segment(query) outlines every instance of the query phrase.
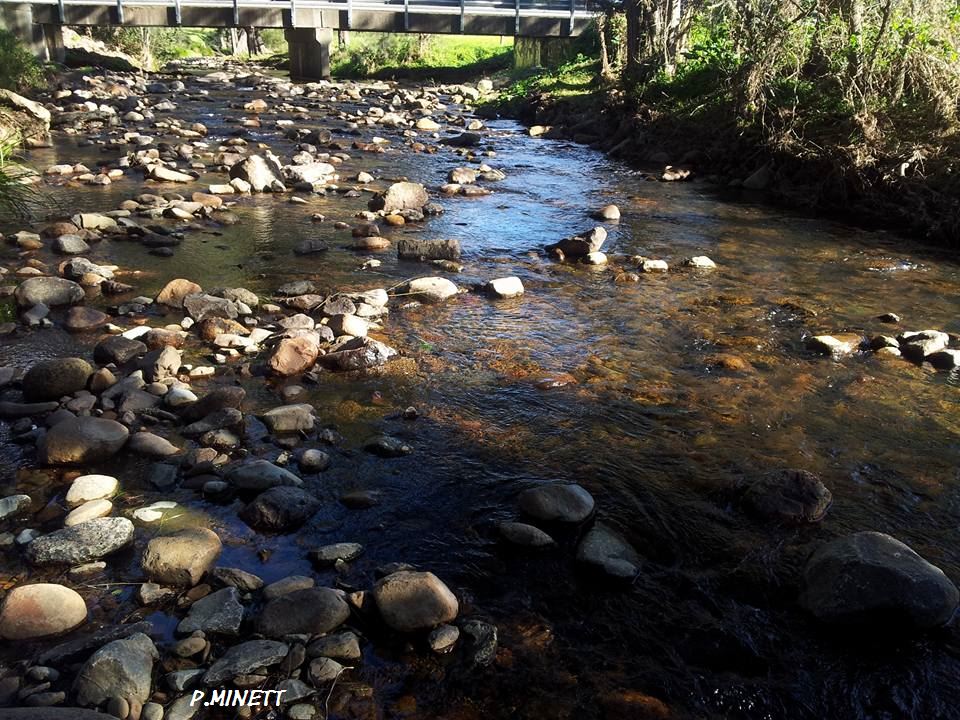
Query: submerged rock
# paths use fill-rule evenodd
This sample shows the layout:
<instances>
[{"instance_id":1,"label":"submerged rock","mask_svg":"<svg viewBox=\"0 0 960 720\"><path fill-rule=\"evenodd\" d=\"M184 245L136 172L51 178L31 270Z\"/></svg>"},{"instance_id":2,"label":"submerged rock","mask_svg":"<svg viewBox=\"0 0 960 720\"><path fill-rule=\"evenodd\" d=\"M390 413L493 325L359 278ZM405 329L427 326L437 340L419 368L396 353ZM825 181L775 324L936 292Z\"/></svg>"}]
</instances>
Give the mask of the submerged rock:
<instances>
[{"instance_id":1,"label":"submerged rock","mask_svg":"<svg viewBox=\"0 0 960 720\"><path fill-rule=\"evenodd\" d=\"M240 511L240 517L252 528L276 531L287 531L297 528L309 519L320 508L321 502L310 493L300 488L287 486L278 486L265 491Z\"/></svg>"},{"instance_id":2,"label":"submerged rock","mask_svg":"<svg viewBox=\"0 0 960 720\"><path fill-rule=\"evenodd\" d=\"M64 396L72 394L85 388L88 380L95 370L86 360L74 357L48 359L34 364L24 376L22 381L24 398L30 402L57 400Z\"/></svg>"},{"instance_id":3,"label":"submerged rock","mask_svg":"<svg viewBox=\"0 0 960 720\"><path fill-rule=\"evenodd\" d=\"M584 488L577 484L554 484L526 489L518 497L518 503L522 511L528 515L542 521L553 522L578 523L584 521L593 513L595 505L593 497Z\"/></svg>"},{"instance_id":4,"label":"submerged rock","mask_svg":"<svg viewBox=\"0 0 960 720\"><path fill-rule=\"evenodd\" d=\"M188 615L178 625L177 632L187 634L199 631L224 635L238 635L243 618L244 608L240 602L237 589L233 587L226 587L198 600L191 605Z\"/></svg>"},{"instance_id":5,"label":"submerged rock","mask_svg":"<svg viewBox=\"0 0 960 720\"><path fill-rule=\"evenodd\" d=\"M203 681L206 686L213 687L219 686L237 676L249 673L257 669L268 667L278 664L286 657L289 647L284 643L272 640L252 640L232 647L220 658L213 663L203 676Z\"/></svg>"},{"instance_id":6,"label":"submerged rock","mask_svg":"<svg viewBox=\"0 0 960 720\"><path fill-rule=\"evenodd\" d=\"M950 620L957 608L960 595L956 586L940 569L925 560L905 544L886 534L868 531L856 533L824 544L811 556L804 570L801 604L822 622L844 625L872 626L880 630L925 629L942 625Z\"/></svg>"},{"instance_id":7,"label":"submerged rock","mask_svg":"<svg viewBox=\"0 0 960 720\"><path fill-rule=\"evenodd\" d=\"M815 474L794 468L769 472L750 486L744 496L744 502L749 510L762 518L789 524L813 523L822 520L832 501L832 494Z\"/></svg>"},{"instance_id":8,"label":"submerged rock","mask_svg":"<svg viewBox=\"0 0 960 720\"><path fill-rule=\"evenodd\" d=\"M583 538L578 546L576 556L579 561L601 571L609 577L620 580L632 580L640 570L641 560L634 548L618 533L603 524L597 523Z\"/></svg>"}]
</instances>

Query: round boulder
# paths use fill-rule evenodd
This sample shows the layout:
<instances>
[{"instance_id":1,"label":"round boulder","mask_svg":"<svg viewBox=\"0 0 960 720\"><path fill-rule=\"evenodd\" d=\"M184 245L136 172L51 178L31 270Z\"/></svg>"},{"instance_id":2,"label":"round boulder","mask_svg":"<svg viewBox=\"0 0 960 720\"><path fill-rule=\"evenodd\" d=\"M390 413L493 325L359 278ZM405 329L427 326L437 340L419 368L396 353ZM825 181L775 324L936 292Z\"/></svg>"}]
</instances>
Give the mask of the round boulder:
<instances>
[{"instance_id":1,"label":"round boulder","mask_svg":"<svg viewBox=\"0 0 960 720\"><path fill-rule=\"evenodd\" d=\"M118 452L126 442L129 432L127 428L118 422L108 419L83 416L65 420L57 424L47 432L39 455L49 464L79 464L99 462L108 459Z\"/></svg>"},{"instance_id":2,"label":"round boulder","mask_svg":"<svg viewBox=\"0 0 960 720\"><path fill-rule=\"evenodd\" d=\"M818 522L824 517L832 501L832 494L816 475L807 471L795 469L785 469L768 473L752 484L746 492L743 499L748 511L761 518L792 525Z\"/></svg>"},{"instance_id":3,"label":"round boulder","mask_svg":"<svg viewBox=\"0 0 960 720\"><path fill-rule=\"evenodd\" d=\"M28 640L56 635L69 631L83 623L87 616L87 609L83 598L74 590L58 584L39 583L15 588L7 596L0 614L0 637L9 640Z\"/></svg>"},{"instance_id":4,"label":"round boulder","mask_svg":"<svg viewBox=\"0 0 960 720\"><path fill-rule=\"evenodd\" d=\"M585 520L593 513L595 505L593 497L579 484L553 484L528 489L519 494L518 503L522 511L530 517L547 522L579 523Z\"/></svg>"},{"instance_id":5,"label":"round boulder","mask_svg":"<svg viewBox=\"0 0 960 720\"><path fill-rule=\"evenodd\" d=\"M401 571L384 577L375 585L373 593L376 604L385 623L391 628L400 632L412 632L431 629L439 625L453 621L457 616L459 609L457 598L441 580L431 572Z\"/></svg>"},{"instance_id":6,"label":"round boulder","mask_svg":"<svg viewBox=\"0 0 960 720\"><path fill-rule=\"evenodd\" d=\"M905 544L884 533L867 531L853 534L824 544L809 559L804 570L801 604L821 621L831 624L869 626L884 630L897 628L922 629L937 627L949 621L957 608L960 595L956 586L940 569L925 560Z\"/></svg>"},{"instance_id":7,"label":"round boulder","mask_svg":"<svg viewBox=\"0 0 960 720\"><path fill-rule=\"evenodd\" d=\"M268 637L283 637L289 635L323 635L338 627L349 618L350 609L340 593L330 588L320 587L313 587L292 591L270 600L264 608L258 621L258 631Z\"/></svg>"},{"instance_id":8,"label":"round boulder","mask_svg":"<svg viewBox=\"0 0 960 720\"><path fill-rule=\"evenodd\" d=\"M30 402L39 402L53 400L58 400L62 397L84 389L90 376L93 372L93 367L86 361L80 358L69 357L44 360L34 364L24 376L22 381L24 398Z\"/></svg>"},{"instance_id":9,"label":"round boulder","mask_svg":"<svg viewBox=\"0 0 960 720\"><path fill-rule=\"evenodd\" d=\"M75 304L81 302L85 296L84 290L79 284L63 278L42 276L37 276L25 280L16 288L15 298L19 307L31 307L41 303L49 307Z\"/></svg>"}]
</instances>

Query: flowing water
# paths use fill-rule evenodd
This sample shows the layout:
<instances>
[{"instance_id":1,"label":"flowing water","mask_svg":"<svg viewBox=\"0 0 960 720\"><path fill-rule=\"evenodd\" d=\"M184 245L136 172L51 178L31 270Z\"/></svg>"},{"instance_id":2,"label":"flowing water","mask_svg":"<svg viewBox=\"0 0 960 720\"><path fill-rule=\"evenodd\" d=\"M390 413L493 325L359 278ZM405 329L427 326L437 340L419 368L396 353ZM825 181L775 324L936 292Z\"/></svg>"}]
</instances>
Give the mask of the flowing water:
<instances>
[{"instance_id":1,"label":"flowing water","mask_svg":"<svg viewBox=\"0 0 960 720\"><path fill-rule=\"evenodd\" d=\"M960 635L955 626L918 638L850 636L820 627L796 605L802 562L820 542L868 528L891 533L960 582L960 385L955 375L862 353L835 361L805 352L802 338L822 332L892 333L876 316L889 311L903 316L902 329L960 331L958 263L899 238L773 209L741 197L725 198L707 184L662 184L580 145L530 138L512 121L492 121L485 143L497 153L485 160L508 174L488 197L441 199L445 215L384 233L461 240L465 267L458 285L516 274L527 288L523 298L496 302L468 293L440 306L395 306L378 336L405 356L392 373L356 380L327 375L308 395L322 421L345 438L317 488L325 506L300 533L270 536L253 532L235 517L238 505L205 504L189 489L170 494L190 510L175 522L208 524L225 540L222 564L243 567L270 581L301 573L331 584L336 575L311 568L305 550L328 542L361 541L367 550L340 582L368 588L376 566L399 560L432 569L462 597L462 612L497 624L502 647L493 668L469 670L405 650L372 650L331 706L331 717L558 718L728 717L733 718L960 718ZM347 232L331 227L366 207L363 198L317 197L300 206L272 196L237 199L238 224L191 232L172 258L152 258L139 243L102 241L88 257L120 265L138 294L152 295L172 277L187 277L206 287L244 286L263 296L290 279L310 279L329 290L385 288L432 270L382 252L380 268L364 271ZM609 587L574 566L572 540L547 553L520 553L497 544L496 523L516 517L514 497L520 490L550 480L578 481L595 496L601 519L625 534L644 559L643 571L628 588ZM754 522L737 502L744 484L766 471L786 466L816 471L834 494L834 504L819 526L785 530ZM395 133L385 154L355 153L346 167L384 179L405 176L435 188L462 160L450 150L414 154ZM623 212L603 248L615 261L600 269L553 263L541 248L592 226L587 213L610 202ZM49 329L0 339L0 365L28 366L43 356L88 352L96 340ZM3 425L4 492L32 488L55 501L65 486L14 445ZM109 209L145 190L130 177L105 189L67 186L50 189L50 200L68 212ZM98 621L114 622L144 615L170 633L171 619L135 608L132 584L85 589ZM240 90L182 102L178 116L208 124L212 142L232 134L226 107L250 96ZM144 463L124 461L99 468L121 476L130 508L161 497L143 481ZM36 166L116 157L63 139L27 158ZM364 440L385 431L415 447L409 457L384 460L361 451ZM675 271L617 282L631 254L667 259ZM278 405L278 384L242 377L251 411ZM381 503L366 511L346 509L336 499L350 489L376 491ZM318 256L294 257L292 247L303 238L328 239L333 249ZM267 129L250 135L288 158L293 144ZM714 272L680 270L680 260L706 254L719 265ZM132 552L111 581L136 583L139 574ZM25 572L9 557L6 569L20 579ZM400 415L411 404L421 413L413 422ZM16 254L8 245L4 259L15 268ZM343 127L318 119L339 138Z\"/></svg>"}]
</instances>

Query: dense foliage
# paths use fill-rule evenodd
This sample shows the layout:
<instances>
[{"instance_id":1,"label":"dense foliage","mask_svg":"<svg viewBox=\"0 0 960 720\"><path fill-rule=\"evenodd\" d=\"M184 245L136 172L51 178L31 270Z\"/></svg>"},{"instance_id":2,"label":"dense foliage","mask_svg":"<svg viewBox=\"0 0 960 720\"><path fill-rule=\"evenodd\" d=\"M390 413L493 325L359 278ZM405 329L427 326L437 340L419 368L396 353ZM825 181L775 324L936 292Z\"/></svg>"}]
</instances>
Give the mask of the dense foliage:
<instances>
[{"instance_id":1,"label":"dense foliage","mask_svg":"<svg viewBox=\"0 0 960 720\"><path fill-rule=\"evenodd\" d=\"M44 73L42 65L18 39L8 30L0 29L0 87L16 91L24 90L41 85L44 80Z\"/></svg>"}]
</instances>

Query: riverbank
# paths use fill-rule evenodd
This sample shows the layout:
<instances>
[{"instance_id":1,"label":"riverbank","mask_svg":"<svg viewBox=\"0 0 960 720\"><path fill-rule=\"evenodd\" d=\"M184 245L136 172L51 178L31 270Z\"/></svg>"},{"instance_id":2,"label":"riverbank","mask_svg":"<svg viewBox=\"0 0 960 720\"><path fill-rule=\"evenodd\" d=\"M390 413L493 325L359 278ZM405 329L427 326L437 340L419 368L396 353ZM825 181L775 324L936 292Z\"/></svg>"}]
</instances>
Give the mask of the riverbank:
<instances>
[{"instance_id":1,"label":"riverbank","mask_svg":"<svg viewBox=\"0 0 960 720\"><path fill-rule=\"evenodd\" d=\"M647 103L614 86L601 87L596 62L582 59L545 74L541 80L526 80L506 87L506 97L493 105L490 111L517 118L537 134L583 143L633 165L661 181L703 181L733 197L760 198L777 205L877 229L892 229L915 241L955 251L960 245L960 186L952 169L960 155L956 133L939 138L916 133L904 138L880 137L874 144L844 142L857 132L839 115L803 128L803 137L779 136L775 147L771 140L775 129L746 126L737 119L732 107L706 96Z\"/></svg>"}]
</instances>

